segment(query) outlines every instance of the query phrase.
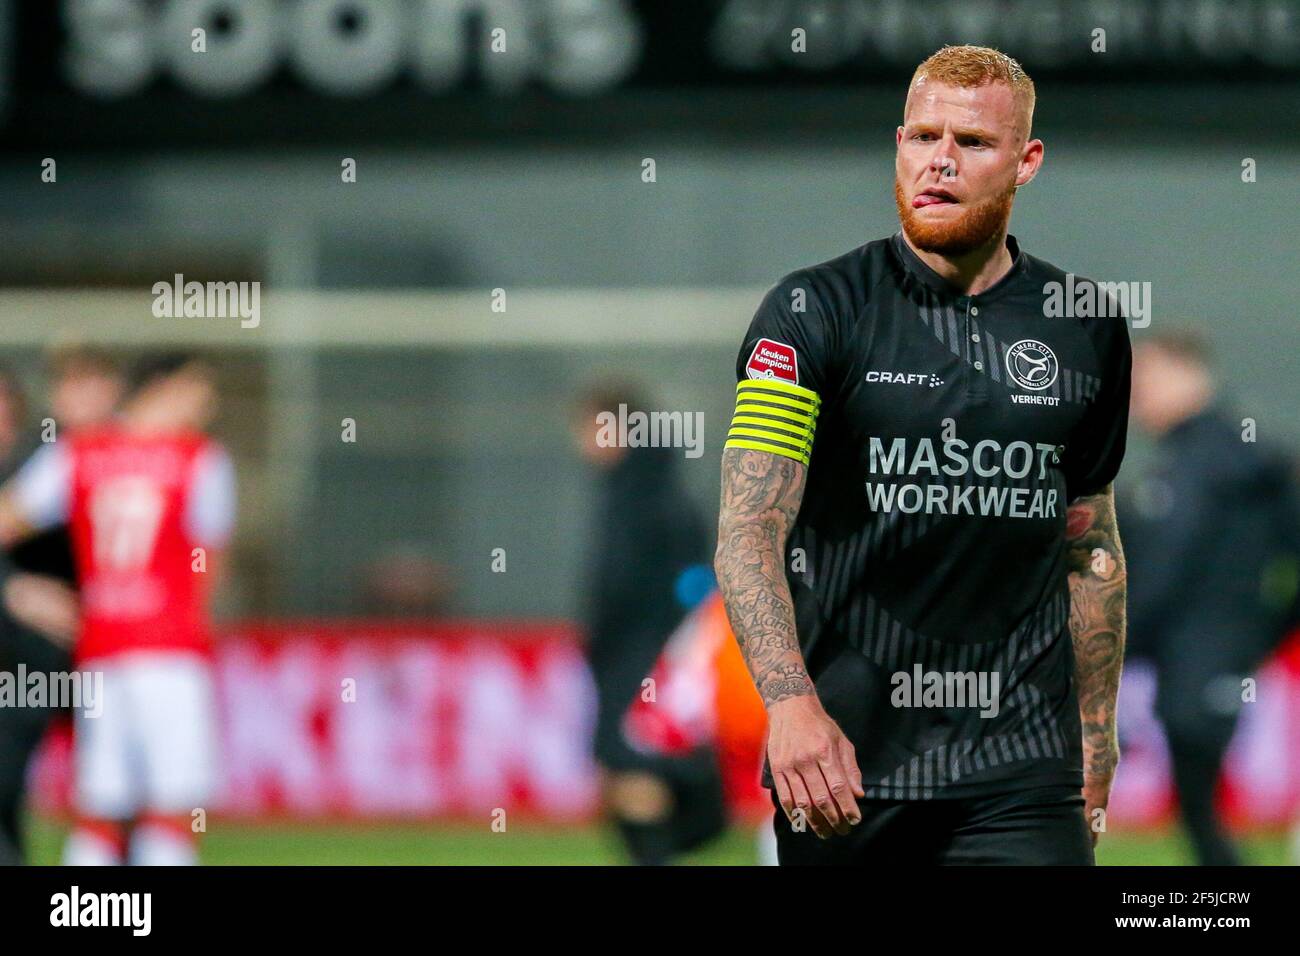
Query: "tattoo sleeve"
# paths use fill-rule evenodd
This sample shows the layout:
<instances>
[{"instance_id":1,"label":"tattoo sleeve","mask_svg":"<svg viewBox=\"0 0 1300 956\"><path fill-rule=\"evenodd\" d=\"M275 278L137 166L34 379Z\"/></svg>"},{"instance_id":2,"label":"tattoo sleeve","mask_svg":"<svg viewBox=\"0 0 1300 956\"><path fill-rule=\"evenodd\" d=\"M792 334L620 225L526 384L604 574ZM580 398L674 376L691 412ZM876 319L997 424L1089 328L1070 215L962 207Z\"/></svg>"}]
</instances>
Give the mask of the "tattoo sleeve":
<instances>
[{"instance_id":1,"label":"tattoo sleeve","mask_svg":"<svg viewBox=\"0 0 1300 956\"><path fill-rule=\"evenodd\" d=\"M765 705L814 692L797 640L793 604L784 568L785 544L801 503L805 480L805 467L799 462L766 452L729 448L723 451L721 504L715 570L731 626Z\"/></svg>"},{"instance_id":2,"label":"tattoo sleeve","mask_svg":"<svg viewBox=\"0 0 1300 956\"><path fill-rule=\"evenodd\" d=\"M1114 773L1119 753L1116 723L1116 704L1123 658L1126 623L1126 566L1116 523L1112 486L1107 486L1101 493L1076 499L1067 510L1067 540L1071 605L1069 621L1075 660L1075 676L1082 726L1085 776L1108 778Z\"/></svg>"}]
</instances>

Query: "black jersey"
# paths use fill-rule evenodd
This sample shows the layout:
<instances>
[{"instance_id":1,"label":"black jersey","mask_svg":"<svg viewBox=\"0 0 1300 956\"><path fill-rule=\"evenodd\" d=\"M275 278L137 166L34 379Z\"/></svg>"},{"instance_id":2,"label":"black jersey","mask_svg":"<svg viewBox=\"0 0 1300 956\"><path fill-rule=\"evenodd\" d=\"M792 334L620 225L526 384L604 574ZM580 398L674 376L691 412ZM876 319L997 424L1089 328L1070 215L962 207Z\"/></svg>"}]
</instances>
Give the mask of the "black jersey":
<instances>
[{"instance_id":1,"label":"black jersey","mask_svg":"<svg viewBox=\"0 0 1300 956\"><path fill-rule=\"evenodd\" d=\"M868 797L911 800L975 795L1056 783L1081 785L1081 727L1074 687L1066 558L1066 506L1074 498L1099 492L1115 477L1125 448L1131 359L1125 318L1057 315L1052 304L1094 302L1089 313L1117 315L1112 299L1095 305L1100 288L1026 254L1008 237L1013 266L998 283L978 295L961 294L921 261L898 234L786 277L764 297L738 357L737 411L726 446L764 450L805 462L808 470L802 507L788 540L787 567L801 648L821 702L855 745Z\"/></svg>"}]
</instances>

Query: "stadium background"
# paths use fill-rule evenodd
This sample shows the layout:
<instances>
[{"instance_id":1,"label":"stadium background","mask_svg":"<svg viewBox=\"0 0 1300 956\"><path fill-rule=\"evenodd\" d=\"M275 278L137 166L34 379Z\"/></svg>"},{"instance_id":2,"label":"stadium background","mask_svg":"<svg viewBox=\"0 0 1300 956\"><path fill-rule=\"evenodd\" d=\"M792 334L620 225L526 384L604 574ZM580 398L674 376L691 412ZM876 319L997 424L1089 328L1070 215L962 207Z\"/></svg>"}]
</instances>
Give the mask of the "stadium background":
<instances>
[{"instance_id":1,"label":"stadium background","mask_svg":"<svg viewBox=\"0 0 1300 956\"><path fill-rule=\"evenodd\" d=\"M219 603L231 640L225 705L247 736L207 840L216 862L595 862L617 857L590 821L591 779L582 739L590 697L575 631L592 484L569 438L573 402L585 384L614 375L643 383L653 408L704 413L705 454L680 464L701 509L713 514L736 344L763 290L781 274L894 231L892 139L911 66L945 42L984 42L1020 57L1039 85L1036 133L1048 143L1045 171L1018 198L1013 230L1033 253L1098 278L1152 283L1153 322L1198 325L1214 345L1230 393L1270 439L1298 446L1293 197L1300 174L1300 4L1205 2L620 2L616 0L368 2L0 2L1 342L39 403L43 351L68 338L105 344L125 356L170 343L202 346L219 360L224 405L218 431L237 461L242 499L231 574ZM1235 754L1230 798L1257 861L1281 861L1287 824L1300 808L1300 663L1276 663L1266 679L1287 690L1250 715ZM1128 679L1126 785L1103 861L1177 862L1157 731L1141 715L1146 677ZM173 279L261 282L261 324L250 329L231 318L154 318L150 288ZM58 825L60 750L55 743L40 766L38 834L52 848ZM332 722L311 701L336 691L338 674L366 673L357 712ZM743 862L753 856L750 838L742 830L703 859ZM524 811L503 835L489 831L490 810L508 803ZM427 738L393 729L424 714ZM191 52L192 26L206 27L207 53ZM789 52L793 28L806 29L807 53ZM496 27L506 29L504 54L489 47ZM1130 467L1141 466L1144 444L1134 435ZM356 442L341 440L343 419L356 421ZM1243 161L1254 160L1258 182L1243 182ZM356 182L342 181L344 160L356 160ZM1106 53L1092 51L1097 27L1106 30ZM41 179L45 159L56 161L56 182ZM410 578L414 596L384 588ZM379 621L398 603L402 622Z\"/></svg>"}]
</instances>

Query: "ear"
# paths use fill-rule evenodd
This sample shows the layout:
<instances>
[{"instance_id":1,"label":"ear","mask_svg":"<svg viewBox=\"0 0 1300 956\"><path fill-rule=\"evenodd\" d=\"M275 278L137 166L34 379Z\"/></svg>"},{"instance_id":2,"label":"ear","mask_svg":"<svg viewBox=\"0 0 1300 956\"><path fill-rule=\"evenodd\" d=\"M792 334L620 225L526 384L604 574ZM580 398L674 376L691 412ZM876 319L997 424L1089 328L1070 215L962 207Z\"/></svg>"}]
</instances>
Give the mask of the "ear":
<instances>
[{"instance_id":1,"label":"ear","mask_svg":"<svg viewBox=\"0 0 1300 956\"><path fill-rule=\"evenodd\" d=\"M1034 179L1042 165L1044 154L1044 145L1041 140L1035 139L1026 143L1018 166L1015 184L1017 188L1027 184Z\"/></svg>"}]
</instances>

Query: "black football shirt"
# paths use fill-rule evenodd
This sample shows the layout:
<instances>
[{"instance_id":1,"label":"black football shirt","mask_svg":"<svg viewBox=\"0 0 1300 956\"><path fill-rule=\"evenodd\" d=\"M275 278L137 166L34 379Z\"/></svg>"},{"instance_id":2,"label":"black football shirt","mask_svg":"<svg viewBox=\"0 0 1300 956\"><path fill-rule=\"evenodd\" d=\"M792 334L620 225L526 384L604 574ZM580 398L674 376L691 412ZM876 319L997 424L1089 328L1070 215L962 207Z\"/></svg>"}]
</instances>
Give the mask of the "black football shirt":
<instances>
[{"instance_id":1,"label":"black football shirt","mask_svg":"<svg viewBox=\"0 0 1300 956\"><path fill-rule=\"evenodd\" d=\"M1066 507L1075 498L1099 492L1116 476L1125 448L1131 363L1127 321L1114 308L1105 316L1080 317L1049 305L1091 284L1021 251L1014 237L1006 239L1014 265L995 285L977 295L962 295L916 256L899 233L786 277L764 296L738 357L737 409L726 445L781 454L807 464L806 492L785 555L800 645L821 702L854 744L868 798L913 800L974 796L1045 784L1081 785L1081 727L1074 684L1066 558Z\"/></svg>"}]
</instances>

